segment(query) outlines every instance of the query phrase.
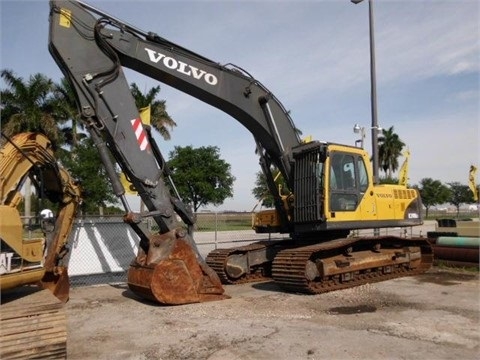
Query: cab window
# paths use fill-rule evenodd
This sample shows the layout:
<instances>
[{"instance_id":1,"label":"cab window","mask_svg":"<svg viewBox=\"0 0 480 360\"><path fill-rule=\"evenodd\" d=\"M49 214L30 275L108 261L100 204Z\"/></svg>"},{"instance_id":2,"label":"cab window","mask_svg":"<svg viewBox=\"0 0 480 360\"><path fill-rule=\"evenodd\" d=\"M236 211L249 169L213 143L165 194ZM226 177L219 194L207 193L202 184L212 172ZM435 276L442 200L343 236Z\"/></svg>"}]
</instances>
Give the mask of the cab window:
<instances>
[{"instance_id":1,"label":"cab window","mask_svg":"<svg viewBox=\"0 0 480 360\"><path fill-rule=\"evenodd\" d=\"M330 211L355 211L361 198L368 187L368 180L366 168L362 158L358 155L339 152L331 152L330 171Z\"/></svg>"},{"instance_id":2,"label":"cab window","mask_svg":"<svg viewBox=\"0 0 480 360\"><path fill-rule=\"evenodd\" d=\"M358 175L359 181L359 188L361 193L364 194L367 189L369 184L368 183L368 179L366 167L362 157L358 157L358 161L357 162L358 166L358 170L359 176Z\"/></svg>"}]
</instances>

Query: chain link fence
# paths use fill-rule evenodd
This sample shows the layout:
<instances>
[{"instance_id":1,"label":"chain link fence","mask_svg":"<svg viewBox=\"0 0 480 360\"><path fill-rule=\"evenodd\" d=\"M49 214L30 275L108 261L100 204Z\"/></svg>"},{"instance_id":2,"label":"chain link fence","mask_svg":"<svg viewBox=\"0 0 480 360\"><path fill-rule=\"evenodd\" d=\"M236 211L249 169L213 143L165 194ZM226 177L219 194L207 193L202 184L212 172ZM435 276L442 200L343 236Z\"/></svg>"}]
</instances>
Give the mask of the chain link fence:
<instances>
[{"instance_id":1,"label":"chain link fence","mask_svg":"<svg viewBox=\"0 0 480 360\"><path fill-rule=\"evenodd\" d=\"M71 283L72 287L98 284L126 282L128 269L131 262L136 256L138 248L138 237L129 225L123 222L122 216L81 217L75 221L74 226L69 238L70 256L68 261ZM257 234L251 229L252 213L211 213L198 213L194 231L194 238L201 255L205 258L210 251L219 248L228 248L261 240L275 240L288 237L288 234ZM380 235L413 236L426 236L428 231L435 231L435 221L429 221L427 227L417 228L418 227L380 229ZM351 233L355 236L373 235L373 229L366 230L356 230ZM149 218L144 224L152 233L158 230L157 225Z\"/></svg>"},{"instance_id":2,"label":"chain link fence","mask_svg":"<svg viewBox=\"0 0 480 360\"><path fill-rule=\"evenodd\" d=\"M76 220L69 241L70 246L69 273L72 287L79 286L123 282L127 282L127 273L129 265L136 255L138 248L138 237L128 224L124 223L121 217L90 217ZM228 248L261 240L274 240L287 238L289 234L256 234L251 228L252 213L199 213L197 217L194 232L194 238L201 255L205 258L210 251L219 248ZM426 231L436 229L433 221L429 228L423 231L416 228L400 228L380 229L380 235L413 236L426 235ZM373 229L352 231L352 235L360 236L373 235ZM157 225L150 219L143 224L152 232L158 231Z\"/></svg>"},{"instance_id":3,"label":"chain link fence","mask_svg":"<svg viewBox=\"0 0 480 360\"><path fill-rule=\"evenodd\" d=\"M130 264L137 254L139 240L137 235L128 224L124 223L121 216L98 216L96 217L85 217L76 219L69 239L70 253L68 261L70 279L72 287L110 283L123 283L127 281L127 272ZM211 250L222 248L228 248L261 240L275 240L288 237L288 234L256 234L251 227L253 213L220 213L210 212L197 214L194 232L194 238L201 255L205 258ZM419 227L380 229L379 235L414 236L426 236L428 231L434 231L436 221L427 221L428 226ZM25 219L26 235L36 237L41 236L41 230L34 218ZM354 230L350 235L357 236L373 235L373 229L367 230ZM143 224L152 232L158 231L157 225L150 219Z\"/></svg>"},{"instance_id":4,"label":"chain link fence","mask_svg":"<svg viewBox=\"0 0 480 360\"><path fill-rule=\"evenodd\" d=\"M69 240L70 252L68 270L72 287L98 284L126 282L128 266L137 254L139 240L136 234L128 224L124 223L121 217L103 217L78 218L74 224ZM274 240L288 237L288 234L256 234L251 228L251 213L199 213L197 217L194 232L194 238L201 255L205 258L210 251L219 248L226 248L261 240ZM157 225L149 219L143 223L152 233L158 230Z\"/></svg>"}]
</instances>

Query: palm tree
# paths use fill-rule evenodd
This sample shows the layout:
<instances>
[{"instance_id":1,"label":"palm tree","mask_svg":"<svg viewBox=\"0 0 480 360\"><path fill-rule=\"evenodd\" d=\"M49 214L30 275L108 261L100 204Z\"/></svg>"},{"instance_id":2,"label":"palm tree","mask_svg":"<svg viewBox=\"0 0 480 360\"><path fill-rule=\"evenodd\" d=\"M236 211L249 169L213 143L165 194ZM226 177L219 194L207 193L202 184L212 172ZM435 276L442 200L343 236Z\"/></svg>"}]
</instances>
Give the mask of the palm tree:
<instances>
[{"instance_id":1,"label":"palm tree","mask_svg":"<svg viewBox=\"0 0 480 360\"><path fill-rule=\"evenodd\" d=\"M29 81L24 81L21 77L17 77L11 70L2 70L0 74L8 88L1 90L1 99L0 104L1 112L2 132L8 136L12 136L18 133L32 131L39 132L45 134L50 140L56 150L62 142L62 135L57 124L57 122L53 115L53 98L52 94L53 82L44 75L39 73L30 76Z\"/></svg>"},{"instance_id":2,"label":"palm tree","mask_svg":"<svg viewBox=\"0 0 480 360\"><path fill-rule=\"evenodd\" d=\"M378 137L379 151L379 162L381 167L387 175L387 178L392 178L393 172L397 170L399 166L398 159L401 154L403 148L405 144L394 131L394 127L392 125L388 130L382 129L382 136Z\"/></svg>"},{"instance_id":3,"label":"palm tree","mask_svg":"<svg viewBox=\"0 0 480 360\"><path fill-rule=\"evenodd\" d=\"M29 80L25 82L21 77L17 77L11 70L2 70L0 74L8 88L1 90L0 97L1 120L2 126L2 133L9 137L22 132L39 132L45 134L51 142L54 149L59 149L62 141L62 135L58 127L56 120L52 114L54 105L52 94L53 84L52 80L39 73L30 76ZM25 201L25 214L28 223L31 213L31 182L28 176L25 183L25 193L24 197Z\"/></svg>"},{"instance_id":4,"label":"palm tree","mask_svg":"<svg viewBox=\"0 0 480 360\"><path fill-rule=\"evenodd\" d=\"M169 129L173 129L177 124L166 111L166 100L155 100L156 97L160 91L160 86L154 87L144 94L139 89L134 82L130 86L133 97L134 97L137 108L141 109L150 105L151 111L151 125L158 130L161 135L165 140L169 140L171 137Z\"/></svg>"},{"instance_id":5,"label":"palm tree","mask_svg":"<svg viewBox=\"0 0 480 360\"><path fill-rule=\"evenodd\" d=\"M62 78L59 84L54 84L55 113L58 118L64 122L70 121L72 125L61 128L66 144L74 148L78 145L79 141L88 136L84 133L79 133L78 129L84 129L84 125L80 120L80 116L76 102L74 90L66 78Z\"/></svg>"}]
</instances>

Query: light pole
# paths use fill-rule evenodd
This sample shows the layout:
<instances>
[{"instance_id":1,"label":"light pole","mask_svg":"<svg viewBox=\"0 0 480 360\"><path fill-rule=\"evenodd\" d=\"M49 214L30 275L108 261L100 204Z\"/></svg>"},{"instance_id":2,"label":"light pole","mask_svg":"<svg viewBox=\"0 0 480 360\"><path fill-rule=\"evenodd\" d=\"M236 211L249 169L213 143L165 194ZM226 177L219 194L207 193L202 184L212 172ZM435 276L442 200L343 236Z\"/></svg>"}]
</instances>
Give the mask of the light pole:
<instances>
[{"instance_id":1,"label":"light pole","mask_svg":"<svg viewBox=\"0 0 480 360\"><path fill-rule=\"evenodd\" d=\"M369 0L369 21L370 43L370 66L371 88L371 105L372 123L371 127L372 135L372 156L373 178L374 184L379 184L379 173L378 140L378 130L379 130L377 118L377 108L376 85L375 51L374 32L373 0ZM364 0L351 0L352 3L357 4Z\"/></svg>"}]
</instances>

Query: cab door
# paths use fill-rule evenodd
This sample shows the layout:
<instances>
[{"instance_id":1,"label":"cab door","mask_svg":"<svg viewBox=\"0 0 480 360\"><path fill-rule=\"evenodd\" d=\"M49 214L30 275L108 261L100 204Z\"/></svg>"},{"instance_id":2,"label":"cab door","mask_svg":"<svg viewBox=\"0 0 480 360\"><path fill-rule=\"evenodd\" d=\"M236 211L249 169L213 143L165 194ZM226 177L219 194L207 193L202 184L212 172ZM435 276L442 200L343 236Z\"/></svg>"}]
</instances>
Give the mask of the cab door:
<instances>
[{"instance_id":1,"label":"cab door","mask_svg":"<svg viewBox=\"0 0 480 360\"><path fill-rule=\"evenodd\" d=\"M328 176L329 182L329 199L328 204L329 208L330 218L337 220L355 221L356 220L364 219L364 212L369 213L368 218L373 219L376 213L373 195L371 193L369 178L364 158L360 154L348 152L336 151L331 151L329 161L329 172Z\"/></svg>"}]
</instances>

